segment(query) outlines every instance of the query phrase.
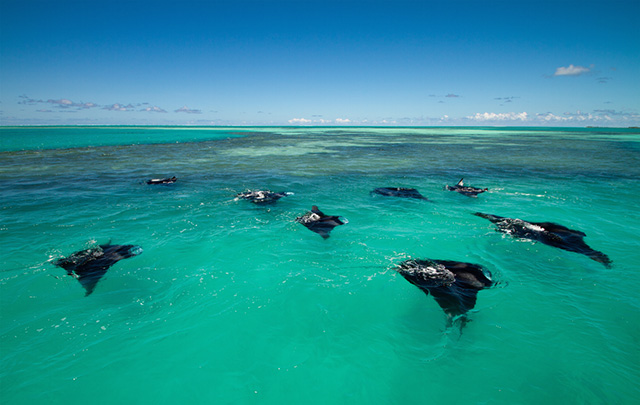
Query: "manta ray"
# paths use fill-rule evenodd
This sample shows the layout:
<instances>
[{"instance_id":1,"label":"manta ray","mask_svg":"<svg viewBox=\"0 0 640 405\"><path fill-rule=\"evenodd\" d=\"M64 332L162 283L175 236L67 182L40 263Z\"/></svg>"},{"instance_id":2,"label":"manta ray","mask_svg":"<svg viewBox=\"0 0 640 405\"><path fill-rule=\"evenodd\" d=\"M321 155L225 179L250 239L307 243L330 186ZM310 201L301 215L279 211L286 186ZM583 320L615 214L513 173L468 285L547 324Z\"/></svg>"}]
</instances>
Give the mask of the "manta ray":
<instances>
[{"instance_id":1,"label":"manta ray","mask_svg":"<svg viewBox=\"0 0 640 405\"><path fill-rule=\"evenodd\" d=\"M457 192L470 197L477 197L478 194L488 191L488 188L479 188L468 186L464 186L463 179L459 179L461 180L454 186L449 186L448 184L445 188L450 191L457 191Z\"/></svg>"},{"instance_id":2,"label":"manta ray","mask_svg":"<svg viewBox=\"0 0 640 405\"><path fill-rule=\"evenodd\" d=\"M474 215L487 219L496 225L498 231L510 235L514 237L538 241L547 245L573 252L583 254L596 261L601 263L610 269L612 262L607 255L588 246L582 239L587 235L580 231L570 229L562 225L550 222L529 222L519 219L507 218L494 215L477 212Z\"/></svg>"},{"instance_id":3,"label":"manta ray","mask_svg":"<svg viewBox=\"0 0 640 405\"><path fill-rule=\"evenodd\" d=\"M423 200L427 200L427 198L421 195L416 189L412 188L406 188L382 187L374 189L371 193L373 194L377 194L385 196L389 196L409 198L419 199Z\"/></svg>"},{"instance_id":4,"label":"manta ray","mask_svg":"<svg viewBox=\"0 0 640 405\"><path fill-rule=\"evenodd\" d=\"M237 194L236 199L244 199L260 205L265 204L272 204L281 198L287 196L294 194L290 192L273 192L269 190L247 190L247 191Z\"/></svg>"},{"instance_id":5,"label":"manta ray","mask_svg":"<svg viewBox=\"0 0 640 405\"><path fill-rule=\"evenodd\" d=\"M168 184L175 183L177 180L178 179L174 176L170 178L153 179L147 180L146 183L151 185L152 184Z\"/></svg>"},{"instance_id":6,"label":"manta ray","mask_svg":"<svg viewBox=\"0 0 640 405\"><path fill-rule=\"evenodd\" d=\"M76 252L68 257L56 260L53 264L66 270L68 275L72 276L77 279L86 291L85 297L90 295L94 290L98 282L106 273L109 268L120 260L132 257L142 253L142 248L134 245L117 245L106 244L96 247Z\"/></svg>"},{"instance_id":7,"label":"manta ray","mask_svg":"<svg viewBox=\"0 0 640 405\"><path fill-rule=\"evenodd\" d=\"M317 206L313 205L311 212L306 213L304 216L296 218L296 221L302 224L312 231L317 233L325 239L329 238L331 230L337 226L347 223L346 219L336 216L330 216L326 215L319 210Z\"/></svg>"},{"instance_id":8,"label":"manta ray","mask_svg":"<svg viewBox=\"0 0 640 405\"><path fill-rule=\"evenodd\" d=\"M467 322L466 313L475 307L478 292L483 289L491 287L496 284L491 278L490 272L481 266L476 264L448 260L412 259L400 263L396 269L405 279L419 288L427 295L431 294L447 316L449 327L455 319L461 319L461 327Z\"/></svg>"}]
</instances>

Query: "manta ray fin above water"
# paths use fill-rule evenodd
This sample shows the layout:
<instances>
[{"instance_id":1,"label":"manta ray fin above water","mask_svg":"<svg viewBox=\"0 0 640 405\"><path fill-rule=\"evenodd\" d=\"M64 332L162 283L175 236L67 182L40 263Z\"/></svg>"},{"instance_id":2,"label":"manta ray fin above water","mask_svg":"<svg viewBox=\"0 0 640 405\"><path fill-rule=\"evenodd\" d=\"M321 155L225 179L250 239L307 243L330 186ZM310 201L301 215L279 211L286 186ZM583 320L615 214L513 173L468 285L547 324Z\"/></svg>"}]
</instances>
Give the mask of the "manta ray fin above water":
<instances>
[{"instance_id":1,"label":"manta ray fin above water","mask_svg":"<svg viewBox=\"0 0 640 405\"><path fill-rule=\"evenodd\" d=\"M591 259L600 263L609 269L612 265L612 260L604 253L593 249L585 243L583 239L586 235L583 231L570 229L562 225L550 222L531 222L525 221L515 218L508 218L495 215L476 212L474 215L487 219L496 225L497 231L508 234L516 238L527 239L540 242L547 245L561 249L585 255Z\"/></svg>"},{"instance_id":2,"label":"manta ray fin above water","mask_svg":"<svg viewBox=\"0 0 640 405\"><path fill-rule=\"evenodd\" d=\"M56 260L53 264L66 270L68 275L75 277L86 291L85 296L90 295L94 290L97 284L111 266L121 260L138 255L142 252L142 248L134 245L111 245L110 243L76 252L67 257Z\"/></svg>"},{"instance_id":3,"label":"manta ray fin above water","mask_svg":"<svg viewBox=\"0 0 640 405\"><path fill-rule=\"evenodd\" d=\"M412 259L400 263L396 269L405 279L419 288L427 295L431 295L447 316L448 324L457 318L466 319L466 314L475 307L478 292L483 289L492 287L496 284L491 278L490 273L481 266L470 263L447 260Z\"/></svg>"},{"instance_id":4,"label":"manta ray fin above water","mask_svg":"<svg viewBox=\"0 0 640 405\"><path fill-rule=\"evenodd\" d=\"M317 233L325 239L330 238L330 233L336 226L345 225L348 221L338 216L332 216L326 215L315 205L313 205L311 211L301 217L296 218L296 221L300 223L312 231Z\"/></svg>"},{"instance_id":5,"label":"manta ray fin above water","mask_svg":"<svg viewBox=\"0 0 640 405\"><path fill-rule=\"evenodd\" d=\"M247 190L247 191L237 194L236 199L242 199L251 201L255 204L262 205L269 205L273 204L281 198L287 196L294 194L291 192L274 192L270 190Z\"/></svg>"},{"instance_id":6,"label":"manta ray fin above water","mask_svg":"<svg viewBox=\"0 0 640 405\"><path fill-rule=\"evenodd\" d=\"M419 193L417 189L413 188L391 187L380 187L373 190L370 194L376 194L386 196L396 197L409 198L423 200L429 200Z\"/></svg>"}]
</instances>

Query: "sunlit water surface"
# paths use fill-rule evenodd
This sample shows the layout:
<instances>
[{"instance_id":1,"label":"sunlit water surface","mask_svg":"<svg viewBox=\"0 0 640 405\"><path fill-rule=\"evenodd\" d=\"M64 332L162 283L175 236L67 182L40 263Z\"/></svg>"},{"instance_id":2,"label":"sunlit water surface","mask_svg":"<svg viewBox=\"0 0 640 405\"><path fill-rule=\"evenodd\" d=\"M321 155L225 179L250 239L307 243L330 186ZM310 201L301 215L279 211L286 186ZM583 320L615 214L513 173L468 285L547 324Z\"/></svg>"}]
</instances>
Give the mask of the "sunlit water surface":
<instances>
[{"instance_id":1,"label":"sunlit water surface","mask_svg":"<svg viewBox=\"0 0 640 405\"><path fill-rule=\"evenodd\" d=\"M212 403L568 404L634 403L640 396L640 237L640 134L637 130L486 128L30 128L0 128L0 350L0 397L3 403L136 404ZM477 304L462 332L446 326L445 315L436 302L395 272L394 265L409 258L449 259L480 264L490 271L499 286L479 292ZM585 243L613 259L612 269L579 254L505 236L488 221L471 214L478 211L529 220L555 222L586 233ZM87 298L80 284L52 261L108 241L142 246L143 254L116 263ZM326 214L347 217L349 224L335 228L327 241L294 221L316 204ZM233 199L238 192L256 188L294 192L268 208ZM429 201L372 196L371 189L388 186L417 188ZM467 184L490 188L476 199L442 189L464 177ZM179 180L173 185L148 186L145 179L176 176Z\"/></svg>"}]
</instances>

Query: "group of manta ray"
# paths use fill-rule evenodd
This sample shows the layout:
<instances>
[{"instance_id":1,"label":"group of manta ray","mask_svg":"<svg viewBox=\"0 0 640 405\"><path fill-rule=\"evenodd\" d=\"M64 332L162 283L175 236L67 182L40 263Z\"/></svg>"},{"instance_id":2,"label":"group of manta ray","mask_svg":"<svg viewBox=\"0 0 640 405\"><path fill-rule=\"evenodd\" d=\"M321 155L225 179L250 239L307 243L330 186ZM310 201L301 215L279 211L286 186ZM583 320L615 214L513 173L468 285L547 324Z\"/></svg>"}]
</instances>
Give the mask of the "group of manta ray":
<instances>
[{"instance_id":1,"label":"group of manta ray","mask_svg":"<svg viewBox=\"0 0 640 405\"><path fill-rule=\"evenodd\" d=\"M476 264L449 260L417 259L410 259L397 264L395 270L411 283L419 288L427 295L431 295L447 316L447 326L452 325L454 321L459 321L460 329L468 321L467 313L475 307L478 291L497 285L488 269ZM477 212L473 214L488 220L495 224L497 231L519 238L541 243L568 251L582 254L610 268L613 263L607 255L588 246L584 241L585 233L551 222L532 222ZM109 243L74 253L68 257L56 260L52 263L66 270L68 275L75 277L85 289L87 297L93 292L98 282L106 273L109 268L120 260L136 256L142 252L142 248L135 245L114 245ZM335 227L346 224L347 220L340 216L326 215L314 205L310 211L295 220L324 239L329 238L331 232ZM294 194L290 192L275 192L268 190L249 190L236 195L236 199L247 200L259 205L274 205L279 199ZM414 188L384 187L375 189L370 193L384 196L428 200ZM488 190L464 185L462 178L455 186L445 186L446 190L455 191L472 198ZM176 177L148 180L146 184L171 184L176 182Z\"/></svg>"}]
</instances>

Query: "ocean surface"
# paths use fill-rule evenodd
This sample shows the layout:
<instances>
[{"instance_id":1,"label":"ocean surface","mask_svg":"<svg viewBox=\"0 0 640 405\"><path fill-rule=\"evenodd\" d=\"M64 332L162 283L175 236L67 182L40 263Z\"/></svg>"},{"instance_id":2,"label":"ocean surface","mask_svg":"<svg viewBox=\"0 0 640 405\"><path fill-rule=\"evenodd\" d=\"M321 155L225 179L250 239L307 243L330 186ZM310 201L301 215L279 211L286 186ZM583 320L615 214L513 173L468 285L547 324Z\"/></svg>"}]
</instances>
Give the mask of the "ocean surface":
<instances>
[{"instance_id":1,"label":"ocean surface","mask_svg":"<svg viewBox=\"0 0 640 405\"><path fill-rule=\"evenodd\" d=\"M634 404L640 396L640 132L636 129L577 128L361 128L1 127L0 132L0 399L3 404L140 404L211 403L310 404ZM394 266L408 258L454 260L479 264L491 272L498 286L481 291L464 328L447 327L446 316L436 302L396 272ZM555 222L586 233L585 242L614 261L610 269L584 255L504 235L474 211L539 222ZM53 261L107 242L139 245L144 253L115 263L87 298L81 284ZM349 220L324 239L295 221L313 207ZM269 207L234 198L249 188L293 192ZM370 195L376 187L416 187L429 201ZM490 189L475 199L443 189L464 177L466 184ZM177 176L174 185L146 185L146 179Z\"/></svg>"}]
</instances>

